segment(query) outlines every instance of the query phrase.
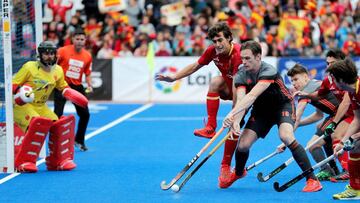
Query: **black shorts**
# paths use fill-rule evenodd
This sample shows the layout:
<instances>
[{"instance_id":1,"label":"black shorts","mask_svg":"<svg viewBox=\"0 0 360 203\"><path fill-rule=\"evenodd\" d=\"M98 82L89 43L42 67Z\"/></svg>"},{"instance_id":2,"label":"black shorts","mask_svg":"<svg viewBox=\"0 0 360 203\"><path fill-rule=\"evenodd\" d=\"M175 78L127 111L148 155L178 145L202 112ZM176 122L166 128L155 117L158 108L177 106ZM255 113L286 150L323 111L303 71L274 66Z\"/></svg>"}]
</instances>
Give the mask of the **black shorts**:
<instances>
[{"instance_id":1,"label":"black shorts","mask_svg":"<svg viewBox=\"0 0 360 203\"><path fill-rule=\"evenodd\" d=\"M273 107L269 106L265 109L264 107L261 107L261 109L255 107L252 109L250 117L246 124L245 128L250 129L256 132L258 138L265 138L265 137L268 133L272 127L273 125L277 124L279 128L279 126L283 123L288 123L294 126L295 122L295 108L294 103L289 101L289 102L285 103L278 107Z\"/></svg>"},{"instance_id":2,"label":"black shorts","mask_svg":"<svg viewBox=\"0 0 360 203\"><path fill-rule=\"evenodd\" d=\"M329 116L324 119L324 120L317 129L317 130L315 134L316 135L319 137L323 135L326 128L332 121L334 117L335 116Z\"/></svg>"}]
</instances>

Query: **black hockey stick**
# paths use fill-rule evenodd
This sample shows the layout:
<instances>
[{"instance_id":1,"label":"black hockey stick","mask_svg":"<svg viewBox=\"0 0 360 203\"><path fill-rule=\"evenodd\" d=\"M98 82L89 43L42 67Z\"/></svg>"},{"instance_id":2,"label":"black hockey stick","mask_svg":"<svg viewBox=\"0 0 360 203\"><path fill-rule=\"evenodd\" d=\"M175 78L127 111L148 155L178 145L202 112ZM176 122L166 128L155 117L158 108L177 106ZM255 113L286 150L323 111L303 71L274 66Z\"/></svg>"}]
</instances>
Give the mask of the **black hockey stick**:
<instances>
[{"instance_id":1,"label":"black hockey stick","mask_svg":"<svg viewBox=\"0 0 360 203\"><path fill-rule=\"evenodd\" d=\"M315 169L319 168L330 161L330 160L334 159L334 155L335 154L331 155L331 156L316 164L310 168L304 171L300 174L286 183L280 186L278 182L275 182L273 185L274 189L278 192L282 192L290 187L305 177L312 173ZM342 149L337 153L340 154L343 152L343 149Z\"/></svg>"},{"instance_id":2,"label":"black hockey stick","mask_svg":"<svg viewBox=\"0 0 360 203\"><path fill-rule=\"evenodd\" d=\"M294 161L294 158L292 157L283 163L278 167L272 171L267 175L264 177L262 172L259 172L257 176L257 179L261 182L265 182L272 178L273 177L284 169ZM306 146L305 150L307 150L317 143L318 142L326 136L324 134L318 138L313 142L310 145Z\"/></svg>"}]
</instances>

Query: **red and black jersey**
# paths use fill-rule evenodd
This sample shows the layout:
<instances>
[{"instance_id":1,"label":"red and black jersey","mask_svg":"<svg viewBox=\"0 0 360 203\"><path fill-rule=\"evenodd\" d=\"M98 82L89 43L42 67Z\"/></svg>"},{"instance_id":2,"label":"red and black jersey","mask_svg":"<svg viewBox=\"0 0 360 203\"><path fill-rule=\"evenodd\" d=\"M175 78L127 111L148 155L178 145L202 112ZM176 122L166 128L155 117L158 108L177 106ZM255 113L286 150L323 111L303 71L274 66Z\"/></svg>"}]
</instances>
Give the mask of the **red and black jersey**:
<instances>
[{"instance_id":1,"label":"red and black jersey","mask_svg":"<svg viewBox=\"0 0 360 203\"><path fill-rule=\"evenodd\" d=\"M359 77L356 83L355 90L355 92L354 93L350 93L349 91L349 95L352 102L352 107L355 111L356 110L360 109L360 86L359 82L360 78Z\"/></svg>"},{"instance_id":2,"label":"red and black jersey","mask_svg":"<svg viewBox=\"0 0 360 203\"><path fill-rule=\"evenodd\" d=\"M339 105L339 101L335 96L332 91L328 91L327 93L323 93L321 99L317 100L313 100L300 96L299 97L299 102L305 102L309 103L323 112L332 116L336 114L337 109ZM307 93L311 93L315 92L319 89L321 85L321 81L320 81L313 79L306 84L302 91L306 92Z\"/></svg>"},{"instance_id":3,"label":"red and black jersey","mask_svg":"<svg viewBox=\"0 0 360 203\"><path fill-rule=\"evenodd\" d=\"M338 100L340 102L342 101L345 93L345 91L337 87L332 76L329 75L324 78L320 87L318 90L318 94L321 98L322 97L330 92L332 92ZM346 112L346 117L352 117L353 115L353 109L351 105Z\"/></svg>"}]
</instances>

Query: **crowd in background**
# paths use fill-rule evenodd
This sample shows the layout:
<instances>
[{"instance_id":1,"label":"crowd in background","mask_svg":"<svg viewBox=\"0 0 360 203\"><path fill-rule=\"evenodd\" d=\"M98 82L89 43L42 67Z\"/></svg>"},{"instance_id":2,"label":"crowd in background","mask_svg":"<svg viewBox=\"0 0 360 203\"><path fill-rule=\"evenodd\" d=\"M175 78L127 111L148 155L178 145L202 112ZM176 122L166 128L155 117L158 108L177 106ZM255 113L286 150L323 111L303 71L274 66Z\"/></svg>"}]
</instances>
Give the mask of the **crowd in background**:
<instances>
[{"instance_id":1,"label":"crowd in background","mask_svg":"<svg viewBox=\"0 0 360 203\"><path fill-rule=\"evenodd\" d=\"M85 9L79 10L68 20L65 18L67 10L71 9L72 2L65 6L55 3L60 1L48 0L46 6L52 10L52 21L44 24L44 39L54 41L59 47L71 43L71 32L78 27L82 27L88 36L87 49L97 58L105 58L139 56L147 56L150 41L152 41L155 56L199 56L211 42L206 37L208 29L215 23L221 21L227 21L232 30L235 42L243 42L252 38L260 42L264 51L263 56L323 56L328 49L337 47L342 49L347 55L352 56L360 55L360 0L354 0L249 0L179 0L185 5L186 15L182 17L180 25L172 26L167 25L167 17L161 14L161 6L178 1L164 0L128 0L127 8L123 11L116 12L100 13L97 7L96 1L90 0L82 1Z\"/></svg>"}]
</instances>

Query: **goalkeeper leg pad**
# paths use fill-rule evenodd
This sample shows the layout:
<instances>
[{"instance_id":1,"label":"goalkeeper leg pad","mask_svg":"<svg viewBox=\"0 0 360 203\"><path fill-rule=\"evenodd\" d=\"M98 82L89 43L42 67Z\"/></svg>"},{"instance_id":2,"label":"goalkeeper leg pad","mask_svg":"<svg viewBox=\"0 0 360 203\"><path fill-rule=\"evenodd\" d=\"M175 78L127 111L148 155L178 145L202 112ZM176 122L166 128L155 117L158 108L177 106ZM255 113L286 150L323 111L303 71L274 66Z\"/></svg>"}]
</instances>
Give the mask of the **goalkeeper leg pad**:
<instances>
[{"instance_id":1,"label":"goalkeeper leg pad","mask_svg":"<svg viewBox=\"0 0 360 203\"><path fill-rule=\"evenodd\" d=\"M49 156L46 157L46 164L48 170L70 170L74 169L77 165L73 162L74 156L74 143L75 117L72 115L68 116L63 116L57 121L53 125L50 129L49 146Z\"/></svg>"},{"instance_id":2,"label":"goalkeeper leg pad","mask_svg":"<svg viewBox=\"0 0 360 203\"><path fill-rule=\"evenodd\" d=\"M47 134L53 122L50 119L41 117L34 117L30 122L28 130L24 136L20 136L15 138L15 147L16 151L15 158L15 169L20 172L37 172L36 162L41 149L44 142Z\"/></svg>"}]
</instances>

